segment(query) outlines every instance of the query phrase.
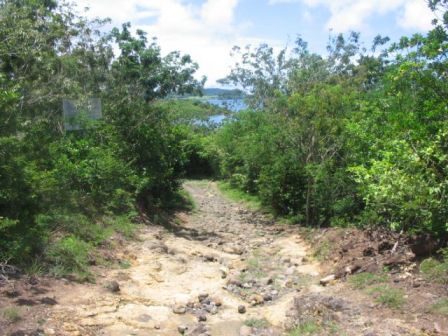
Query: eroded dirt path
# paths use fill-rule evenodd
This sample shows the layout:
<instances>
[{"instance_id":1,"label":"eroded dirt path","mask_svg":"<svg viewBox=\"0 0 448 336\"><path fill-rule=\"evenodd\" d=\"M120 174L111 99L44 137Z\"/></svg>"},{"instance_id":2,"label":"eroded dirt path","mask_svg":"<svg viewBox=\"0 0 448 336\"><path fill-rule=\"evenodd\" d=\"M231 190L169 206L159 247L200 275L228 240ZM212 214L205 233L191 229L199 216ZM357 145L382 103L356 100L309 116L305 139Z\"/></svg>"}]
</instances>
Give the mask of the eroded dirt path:
<instances>
[{"instance_id":1,"label":"eroded dirt path","mask_svg":"<svg viewBox=\"0 0 448 336\"><path fill-rule=\"evenodd\" d=\"M46 334L75 335L157 335L172 336L181 334L190 335L235 336L242 335L285 335L287 330L295 321L310 317L324 319L335 332L326 331L321 334L348 335L409 335L413 333L406 327L406 321L386 316L370 314L369 310L376 309L369 302L361 303L365 298L342 287L323 287L319 285L319 265L308 256L309 248L294 228L273 223L262 215L224 199L213 182L187 182L185 187L197 204L198 210L192 214L180 214L176 226L170 229L155 226L145 227L138 241L131 243L123 253L123 259L131 260L130 268L108 270L98 278L96 285L67 284L54 290L58 301L45 325ZM105 282L116 281L121 289L115 293L105 287Z\"/></svg>"},{"instance_id":2,"label":"eroded dirt path","mask_svg":"<svg viewBox=\"0 0 448 336\"><path fill-rule=\"evenodd\" d=\"M205 182L187 182L184 188L193 196L198 208L194 214L181 214L177 221L179 225L171 230L154 226L145 228L139 240L128 247L122 258L132 260L130 268L107 271L97 284L91 286L68 284L54 293L59 299L47 324L47 331L70 335L179 335L179 327L187 327L185 334L223 336L239 335L244 322L248 320L258 321L264 319L272 326L264 332L274 335L281 334L286 318L285 313L293 301L297 291L305 286L309 289L319 274L318 264L306 262L307 246L299 236L288 231L285 226L274 225L261 215L245 209L240 205L231 202L222 197L213 183ZM113 293L104 286L106 280L116 280L120 287L119 293ZM238 311L241 305L246 308L245 314Z\"/></svg>"}]
</instances>

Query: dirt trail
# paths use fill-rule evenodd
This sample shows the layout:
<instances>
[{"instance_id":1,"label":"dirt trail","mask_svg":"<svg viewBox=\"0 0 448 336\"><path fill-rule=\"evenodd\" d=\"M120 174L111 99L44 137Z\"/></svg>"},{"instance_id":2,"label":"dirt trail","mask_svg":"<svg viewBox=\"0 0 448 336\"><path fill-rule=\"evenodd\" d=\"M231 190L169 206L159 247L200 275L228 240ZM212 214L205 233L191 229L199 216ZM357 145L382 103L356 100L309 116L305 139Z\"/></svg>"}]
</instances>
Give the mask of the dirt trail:
<instances>
[{"instance_id":1,"label":"dirt trail","mask_svg":"<svg viewBox=\"0 0 448 336\"><path fill-rule=\"evenodd\" d=\"M297 315L297 306L315 305L309 309L321 317L330 311L331 321L335 320L345 331L338 333L336 328L334 335L376 335L376 333L367 334L378 321L387 331L378 335L408 335L404 322L384 316L378 316L378 320L360 313L361 306L352 300L364 300L354 294L351 302L335 297L347 294L334 287L323 287L319 285L319 265L308 256L309 248L293 228L275 224L261 214L251 211L222 197L213 182L187 182L185 187L197 204L198 209L192 214L179 214L177 225L169 229L152 225L144 229L138 241L131 243L123 253L123 259L131 260L130 268L109 270L98 276L97 285L67 284L54 290L58 301L44 327L47 334L66 335L155 335L174 336L185 330L186 335L236 336L241 335L284 335L293 318L302 318ZM121 290L115 293L104 287L108 281L117 281ZM254 328L243 326L249 322Z\"/></svg>"}]
</instances>

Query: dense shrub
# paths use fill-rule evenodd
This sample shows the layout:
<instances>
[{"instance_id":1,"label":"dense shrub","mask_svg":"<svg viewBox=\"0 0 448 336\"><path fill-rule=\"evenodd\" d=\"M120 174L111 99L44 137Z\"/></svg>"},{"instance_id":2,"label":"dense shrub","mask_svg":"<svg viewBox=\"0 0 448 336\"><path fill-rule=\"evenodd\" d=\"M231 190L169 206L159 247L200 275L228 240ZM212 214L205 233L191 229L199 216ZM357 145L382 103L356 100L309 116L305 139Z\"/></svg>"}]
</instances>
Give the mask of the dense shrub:
<instances>
[{"instance_id":1,"label":"dense shrub","mask_svg":"<svg viewBox=\"0 0 448 336\"><path fill-rule=\"evenodd\" d=\"M230 75L222 81L245 88L250 94L248 102L253 110L241 113L218 130L215 138L222 176L234 187L259 197L265 206L277 214L293 217L296 221L306 225L333 225L384 226L390 229L418 234L429 233L439 238L442 243L448 240L447 183L448 179L447 124L446 118L448 85L446 79L448 64L445 56L448 38L446 14L444 22L435 20L433 29L425 36L417 34L409 38L405 37L380 52L369 52L359 44L359 33L331 36L326 57L310 53L305 42L299 38L291 51L286 49L277 55L267 44L255 48L235 49L238 60ZM390 40L379 36L374 39L372 50L377 50ZM435 1L430 3L433 10L447 11L445 2Z\"/></svg>"},{"instance_id":2,"label":"dense shrub","mask_svg":"<svg viewBox=\"0 0 448 336\"><path fill-rule=\"evenodd\" d=\"M155 102L167 96L200 91L201 83L192 77L198 66L187 56L174 51L163 57L159 45L148 41L143 31L132 35L129 23L106 34L98 30L107 20L90 20L74 14L76 10L64 2L50 1L7 0L0 3L0 39L3 43L0 47L0 261L6 259L23 267L37 259L46 261L55 274L61 275L72 272L87 274L86 268L93 248L102 244L115 231L132 238L135 226L136 209L147 212L162 207L178 190L188 156L192 156L184 142L187 138L179 126L186 124L179 112L179 103L165 107ZM102 102L102 120L93 122L83 115L73 121L79 126L77 130L64 130L62 116L62 101L67 98L82 101L90 97L99 97ZM121 52L114 58L112 40ZM198 107L193 110L204 113L205 108ZM171 110L177 118L170 116Z\"/></svg>"}]
</instances>

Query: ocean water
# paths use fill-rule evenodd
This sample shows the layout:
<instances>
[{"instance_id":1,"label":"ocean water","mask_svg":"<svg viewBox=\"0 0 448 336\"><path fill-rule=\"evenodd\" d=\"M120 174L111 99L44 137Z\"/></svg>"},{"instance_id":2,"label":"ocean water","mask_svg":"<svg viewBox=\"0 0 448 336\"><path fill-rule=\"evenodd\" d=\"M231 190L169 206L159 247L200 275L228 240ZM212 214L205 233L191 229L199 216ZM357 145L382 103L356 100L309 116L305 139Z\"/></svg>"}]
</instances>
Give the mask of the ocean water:
<instances>
[{"instance_id":1,"label":"ocean water","mask_svg":"<svg viewBox=\"0 0 448 336\"><path fill-rule=\"evenodd\" d=\"M211 99L206 102L221 107L223 107L231 111L236 113L247 108L247 105L245 104L244 99ZM210 116L210 121L215 122L213 123L219 124L223 122L228 116L224 115L216 115L211 117Z\"/></svg>"},{"instance_id":2,"label":"ocean water","mask_svg":"<svg viewBox=\"0 0 448 336\"><path fill-rule=\"evenodd\" d=\"M207 101L209 103L217 106L226 108L234 112L238 112L242 110L247 108L247 106L244 101L244 99L211 99Z\"/></svg>"}]
</instances>

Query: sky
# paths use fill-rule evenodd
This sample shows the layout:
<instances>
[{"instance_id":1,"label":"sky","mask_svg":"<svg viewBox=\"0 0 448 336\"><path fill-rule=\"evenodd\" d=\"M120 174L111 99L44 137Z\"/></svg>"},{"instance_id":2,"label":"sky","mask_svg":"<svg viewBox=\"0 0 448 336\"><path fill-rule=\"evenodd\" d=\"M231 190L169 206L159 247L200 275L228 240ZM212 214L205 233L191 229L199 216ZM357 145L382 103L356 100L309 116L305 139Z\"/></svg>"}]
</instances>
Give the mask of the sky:
<instances>
[{"instance_id":1,"label":"sky","mask_svg":"<svg viewBox=\"0 0 448 336\"><path fill-rule=\"evenodd\" d=\"M423 33L429 30L434 15L426 5L426 0L74 0L80 10L89 7L86 15L90 17L111 18L113 26L118 26L125 22L130 22L134 28L146 31L149 37L156 37L164 53L177 50L190 55L200 66L198 77L205 75L208 79L206 87L220 86L215 81L226 76L235 62L230 53L233 46L257 45L267 43L277 49L291 45L299 34L307 42L311 51L324 54L330 31L334 34L356 31L361 33L361 39L368 48L374 37L379 34L390 37L394 41L405 35L411 35L418 32Z\"/></svg>"}]
</instances>

